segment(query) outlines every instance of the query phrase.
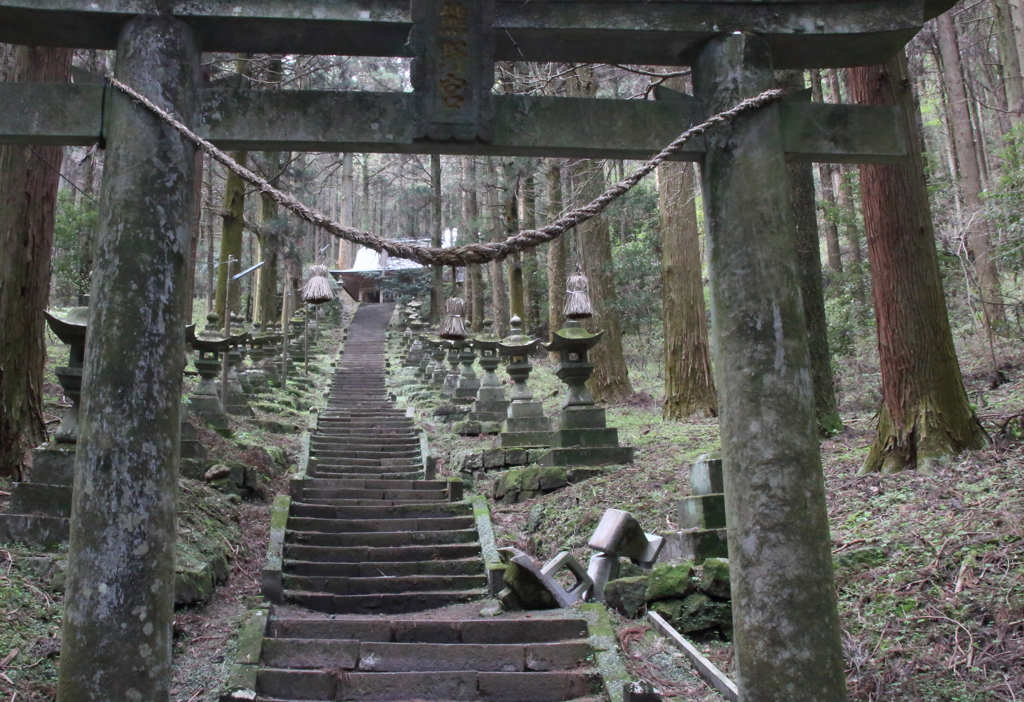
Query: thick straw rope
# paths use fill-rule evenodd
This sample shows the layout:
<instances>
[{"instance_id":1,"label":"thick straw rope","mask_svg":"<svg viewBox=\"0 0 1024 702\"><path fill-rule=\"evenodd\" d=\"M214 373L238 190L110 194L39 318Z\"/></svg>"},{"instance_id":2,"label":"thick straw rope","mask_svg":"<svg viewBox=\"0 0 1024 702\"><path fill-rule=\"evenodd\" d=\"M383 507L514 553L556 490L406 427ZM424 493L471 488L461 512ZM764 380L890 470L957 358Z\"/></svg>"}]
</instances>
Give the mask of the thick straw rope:
<instances>
[{"instance_id":1,"label":"thick straw rope","mask_svg":"<svg viewBox=\"0 0 1024 702\"><path fill-rule=\"evenodd\" d=\"M438 248L382 239L368 232L344 226L275 188L266 180L234 161L229 155L195 134L172 115L132 88L115 78L110 78L110 83L147 108L192 142L241 178L258 187L259 191L304 220L340 238L395 257L435 266L463 266L501 260L554 239L571 229L598 215L613 201L630 190L658 166L682 148L687 141L708 131L714 126L728 122L742 114L773 102L783 96L783 91L774 89L744 100L731 109L724 111L689 129L629 177L610 188L589 204L570 211L554 222L540 229L522 231L500 242L473 244L452 248Z\"/></svg>"}]
</instances>

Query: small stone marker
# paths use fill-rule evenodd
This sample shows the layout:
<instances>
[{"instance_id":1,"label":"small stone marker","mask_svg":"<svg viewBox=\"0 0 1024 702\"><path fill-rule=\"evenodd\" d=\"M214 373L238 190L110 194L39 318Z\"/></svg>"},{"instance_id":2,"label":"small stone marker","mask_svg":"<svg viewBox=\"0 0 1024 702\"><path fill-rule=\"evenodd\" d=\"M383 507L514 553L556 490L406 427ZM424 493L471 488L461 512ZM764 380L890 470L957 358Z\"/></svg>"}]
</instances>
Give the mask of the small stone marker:
<instances>
[{"instance_id":1,"label":"small stone marker","mask_svg":"<svg viewBox=\"0 0 1024 702\"><path fill-rule=\"evenodd\" d=\"M728 557L726 530L725 497L721 491L723 487L722 461L718 453L701 455L691 466L691 482L692 496L681 499L678 504L679 523L684 530L676 535L670 535L670 540L674 542L670 548L674 559L692 561L699 566L708 558Z\"/></svg>"},{"instance_id":2,"label":"small stone marker","mask_svg":"<svg viewBox=\"0 0 1024 702\"><path fill-rule=\"evenodd\" d=\"M624 683L623 690L623 702L662 702L663 699L659 690L651 683L645 680L640 680L634 682Z\"/></svg>"}]
</instances>

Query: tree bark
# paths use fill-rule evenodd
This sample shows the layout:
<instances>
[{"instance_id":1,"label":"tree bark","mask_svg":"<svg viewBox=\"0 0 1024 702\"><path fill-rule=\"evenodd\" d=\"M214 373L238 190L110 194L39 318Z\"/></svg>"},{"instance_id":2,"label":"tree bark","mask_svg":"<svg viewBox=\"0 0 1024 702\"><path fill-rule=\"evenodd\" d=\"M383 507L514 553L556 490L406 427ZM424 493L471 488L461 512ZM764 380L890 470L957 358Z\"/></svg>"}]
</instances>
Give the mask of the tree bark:
<instances>
[{"instance_id":1,"label":"tree bark","mask_svg":"<svg viewBox=\"0 0 1024 702\"><path fill-rule=\"evenodd\" d=\"M478 175L476 160L474 156L467 156L464 163L467 183L466 188L466 212L468 241L475 243L479 242L480 218L478 192ZM483 331L483 321L485 317L484 294L484 286L481 266L477 263L468 267L468 275L470 283L472 316L472 330L476 333Z\"/></svg>"},{"instance_id":2,"label":"tree bark","mask_svg":"<svg viewBox=\"0 0 1024 702\"><path fill-rule=\"evenodd\" d=\"M807 333L817 422L821 436L830 436L842 430L843 426L839 413L835 392L828 339L815 192L813 173L811 164L787 163L796 236L800 283ZM777 72L780 88L790 91L804 89L803 71L793 70Z\"/></svg>"},{"instance_id":3,"label":"tree bark","mask_svg":"<svg viewBox=\"0 0 1024 702\"><path fill-rule=\"evenodd\" d=\"M509 329L509 300L504 271L504 263L499 261L490 262L492 302L492 316L494 320L494 332L500 336L507 334ZM486 192L486 199L490 223L492 241L500 241L507 237L499 202L498 185L498 176L494 158L488 158L485 188Z\"/></svg>"},{"instance_id":4,"label":"tree bark","mask_svg":"<svg viewBox=\"0 0 1024 702\"><path fill-rule=\"evenodd\" d=\"M443 240L441 177L441 167L440 156L433 153L430 157L430 175L431 179L430 200L430 219L431 245L435 247L441 247ZM431 307L431 318L436 323L440 323L444 308L444 270L442 266L434 266L432 272Z\"/></svg>"},{"instance_id":5,"label":"tree bark","mask_svg":"<svg viewBox=\"0 0 1024 702\"><path fill-rule=\"evenodd\" d=\"M46 359L43 313L48 303L55 210L63 148L55 146L35 146L36 156L28 146L0 146L0 409L0 477L19 479L24 478L25 452L45 440L46 434L42 411L43 370ZM7 81L68 82L73 50L19 46L13 48Z\"/></svg>"},{"instance_id":6,"label":"tree bark","mask_svg":"<svg viewBox=\"0 0 1024 702\"><path fill-rule=\"evenodd\" d=\"M526 314L524 321L524 328L534 333L540 333L539 303L540 293L537 282L538 267L537 260L537 249L529 248L523 252L522 259L524 282L524 306ZM533 230L537 227L536 198L536 192L533 166L532 162L522 181L520 204L520 215L519 220L523 230Z\"/></svg>"},{"instance_id":7,"label":"tree bark","mask_svg":"<svg viewBox=\"0 0 1024 702\"><path fill-rule=\"evenodd\" d=\"M278 222L279 206L273 199L265 195L261 195L260 206L260 255L264 265L258 270L256 314L255 318L264 330L276 322L278 317L277 302L278 274L278 262L281 248L282 222ZM263 157L268 172L267 177L276 188L279 184L281 171L281 152L263 152Z\"/></svg>"},{"instance_id":8,"label":"tree bark","mask_svg":"<svg viewBox=\"0 0 1024 702\"><path fill-rule=\"evenodd\" d=\"M991 244L988 224L984 217L981 194L983 189L979 158L972 126L968 100L960 56L959 42L951 13L947 12L937 18L937 32L944 79L948 95L948 105L959 172L959 180L963 193L965 223L967 227L967 242L977 275L977 283L981 293L985 328L999 327L1005 322L999 278Z\"/></svg>"},{"instance_id":9,"label":"tree bark","mask_svg":"<svg viewBox=\"0 0 1024 702\"><path fill-rule=\"evenodd\" d=\"M240 307L240 286L230 279L241 271L242 242L244 227L244 204L246 182L229 170L226 181L223 212L223 224L217 270L217 278L214 311L218 316L222 328L229 326L225 314L229 298L232 312L237 313ZM231 158L245 167L247 159L247 152L231 152Z\"/></svg>"},{"instance_id":10,"label":"tree bark","mask_svg":"<svg viewBox=\"0 0 1024 702\"><path fill-rule=\"evenodd\" d=\"M549 334L559 330L565 323L564 310L566 298L566 251L565 234L549 242L547 254L548 312L548 324ZM550 222L556 220L561 214L563 203L561 166L558 160L550 159L547 161L546 182L547 216Z\"/></svg>"},{"instance_id":11,"label":"tree bark","mask_svg":"<svg viewBox=\"0 0 1024 702\"><path fill-rule=\"evenodd\" d=\"M621 319L618 309L608 221L606 216L599 215L576 228L578 256L589 282L590 295L597 314L597 323L606 331L603 340L591 351L591 361L596 367L587 386L598 401L611 403L621 400L633 392L624 358ZM602 161L580 160L573 166L573 179L579 189L579 203L589 203L605 190L604 166ZM596 96L597 89L592 66L578 66L568 81L568 91L571 96L592 98Z\"/></svg>"},{"instance_id":12,"label":"tree bark","mask_svg":"<svg viewBox=\"0 0 1024 702\"><path fill-rule=\"evenodd\" d=\"M699 412L710 418L718 415L718 403L711 362L695 197L695 178L692 164L670 162L659 166L657 172L662 251L665 387L663 418L667 420L680 420Z\"/></svg>"},{"instance_id":13,"label":"tree bark","mask_svg":"<svg viewBox=\"0 0 1024 702\"><path fill-rule=\"evenodd\" d=\"M916 113L918 108L909 79L905 52L884 65L850 69L849 84L854 102L866 105L900 105L911 142L909 162L899 166L860 165L863 207L873 279L872 292L875 307L882 380L882 399L876 436L861 472L896 472L906 468L928 469L965 449L982 447L987 438L966 396L951 333L940 277L922 156L921 139Z\"/></svg>"},{"instance_id":14,"label":"tree bark","mask_svg":"<svg viewBox=\"0 0 1024 702\"><path fill-rule=\"evenodd\" d=\"M823 164L818 165L821 200L824 211L822 218L825 226L825 234L828 266L829 270L835 273L843 273L839 238L838 219L839 211L834 184L833 173L837 168L835 164ZM816 102L825 103L820 70L811 71L812 99Z\"/></svg>"}]
</instances>

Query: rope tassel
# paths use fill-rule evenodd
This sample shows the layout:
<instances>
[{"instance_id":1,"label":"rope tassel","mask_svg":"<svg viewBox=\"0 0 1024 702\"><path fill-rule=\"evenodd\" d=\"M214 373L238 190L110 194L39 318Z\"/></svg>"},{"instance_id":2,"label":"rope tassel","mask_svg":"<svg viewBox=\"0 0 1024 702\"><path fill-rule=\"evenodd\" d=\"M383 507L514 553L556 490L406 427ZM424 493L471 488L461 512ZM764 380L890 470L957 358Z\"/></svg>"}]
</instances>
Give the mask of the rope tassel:
<instances>
[{"instance_id":1,"label":"rope tassel","mask_svg":"<svg viewBox=\"0 0 1024 702\"><path fill-rule=\"evenodd\" d=\"M567 319L585 319L593 316L594 312L591 300L589 296L589 282L585 275L578 273L569 277L567 284L567 297L563 312Z\"/></svg>"},{"instance_id":2,"label":"rope tassel","mask_svg":"<svg viewBox=\"0 0 1024 702\"><path fill-rule=\"evenodd\" d=\"M311 304L320 304L328 302L334 299L334 295L327 277L329 275L327 265L318 264L310 266L309 272L309 279L303 289L302 296L304 302Z\"/></svg>"},{"instance_id":3,"label":"rope tassel","mask_svg":"<svg viewBox=\"0 0 1024 702\"><path fill-rule=\"evenodd\" d=\"M444 339L455 340L461 340L466 338L467 334L463 317L465 309L465 301L461 298L456 297L448 300L446 304L446 313L440 325L438 336Z\"/></svg>"},{"instance_id":4,"label":"rope tassel","mask_svg":"<svg viewBox=\"0 0 1024 702\"><path fill-rule=\"evenodd\" d=\"M195 134L172 115L132 88L112 76L110 83L133 98L171 126L190 141L244 180L256 186L260 192L287 209L301 219L325 230L337 237L392 256L431 266L449 266L458 267L501 260L555 239L571 229L597 216L619 197L628 192L691 139L707 132L714 126L728 122L748 111L762 107L783 97L784 91L776 89L768 90L755 97L747 98L735 106L687 130L658 154L624 180L608 189L592 202L569 212L554 222L540 229L521 231L500 242L473 244L452 248L438 248L383 239L368 232L341 225L317 210L278 190L265 179L237 163L229 155Z\"/></svg>"}]
</instances>

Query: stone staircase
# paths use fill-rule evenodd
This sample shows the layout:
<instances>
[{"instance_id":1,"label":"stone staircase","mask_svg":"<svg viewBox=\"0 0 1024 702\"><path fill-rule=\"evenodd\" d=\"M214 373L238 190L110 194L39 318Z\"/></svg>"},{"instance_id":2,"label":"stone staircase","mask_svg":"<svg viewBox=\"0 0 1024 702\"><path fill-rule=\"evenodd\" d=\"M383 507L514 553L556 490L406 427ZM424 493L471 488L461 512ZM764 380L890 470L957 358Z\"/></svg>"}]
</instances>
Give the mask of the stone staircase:
<instances>
[{"instance_id":1,"label":"stone staircase","mask_svg":"<svg viewBox=\"0 0 1024 702\"><path fill-rule=\"evenodd\" d=\"M261 664L256 676L256 700L353 700L408 702L419 700L490 700L496 702L596 700L602 681L594 669L587 622L558 611L479 618L480 602L486 595L485 571L471 504L452 501L445 481L426 480L419 438L410 419L391 405L385 385L383 340L394 306L362 304L354 316L325 411L311 440L308 476L293 496L285 536L282 570L284 604L273 608L263 642Z\"/></svg>"}]
</instances>

